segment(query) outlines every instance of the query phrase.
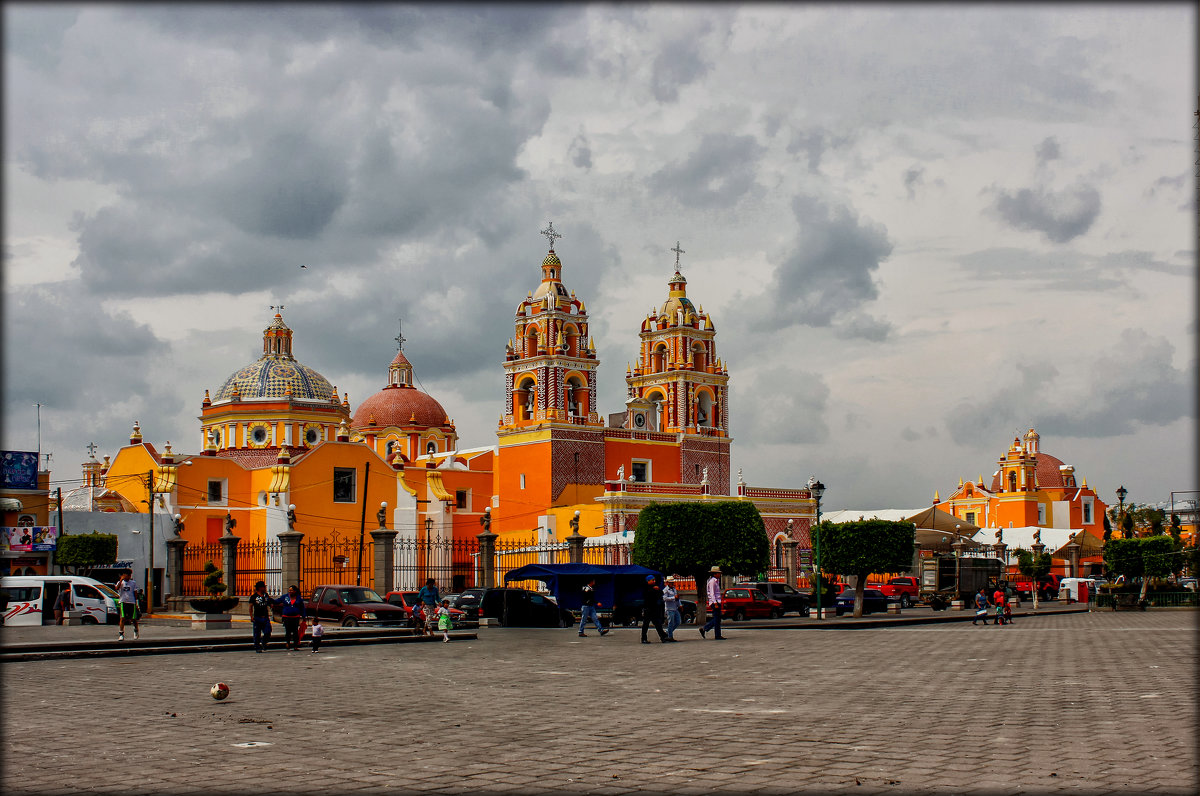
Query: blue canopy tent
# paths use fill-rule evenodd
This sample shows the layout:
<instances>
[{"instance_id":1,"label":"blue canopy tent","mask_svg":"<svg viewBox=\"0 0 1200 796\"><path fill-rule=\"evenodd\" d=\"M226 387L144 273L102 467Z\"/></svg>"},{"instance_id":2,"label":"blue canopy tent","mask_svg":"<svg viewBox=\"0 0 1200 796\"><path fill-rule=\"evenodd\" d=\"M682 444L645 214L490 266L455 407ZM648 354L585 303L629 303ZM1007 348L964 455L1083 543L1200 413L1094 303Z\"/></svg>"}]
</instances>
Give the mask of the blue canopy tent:
<instances>
[{"instance_id":1,"label":"blue canopy tent","mask_svg":"<svg viewBox=\"0 0 1200 796\"><path fill-rule=\"evenodd\" d=\"M582 588L589 580L594 579L597 599L605 612L618 605L640 602L647 576L654 576L661 580L662 572L637 565L601 565L581 563L563 564L530 564L507 572L504 578L506 583L524 580L538 580L545 584L561 608L578 612L582 606Z\"/></svg>"}]
</instances>

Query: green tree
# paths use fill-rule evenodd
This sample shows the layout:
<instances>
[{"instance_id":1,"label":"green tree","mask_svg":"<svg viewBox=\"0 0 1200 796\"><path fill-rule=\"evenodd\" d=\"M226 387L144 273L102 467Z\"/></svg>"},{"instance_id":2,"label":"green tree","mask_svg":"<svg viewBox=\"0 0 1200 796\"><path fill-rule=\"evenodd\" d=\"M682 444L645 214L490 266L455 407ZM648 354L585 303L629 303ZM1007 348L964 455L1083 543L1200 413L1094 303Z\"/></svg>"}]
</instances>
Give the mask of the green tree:
<instances>
[{"instance_id":1,"label":"green tree","mask_svg":"<svg viewBox=\"0 0 1200 796\"><path fill-rule=\"evenodd\" d=\"M215 598L219 597L227 590L227 586L223 582L223 570L217 568L213 562L210 560L206 562L204 569L205 577L203 581L203 585L206 591Z\"/></svg>"},{"instance_id":2,"label":"green tree","mask_svg":"<svg viewBox=\"0 0 1200 796\"><path fill-rule=\"evenodd\" d=\"M115 563L117 554L117 537L112 534L102 534L94 531L89 534L64 534L60 536L55 553L55 561L70 574L77 574L82 570Z\"/></svg>"},{"instance_id":3,"label":"green tree","mask_svg":"<svg viewBox=\"0 0 1200 796\"><path fill-rule=\"evenodd\" d=\"M915 529L912 523L873 519L839 523L822 523L820 529L821 565L824 571L857 577L854 609L854 616L861 617L867 579L873 574L906 570L911 565L915 539Z\"/></svg>"},{"instance_id":4,"label":"green tree","mask_svg":"<svg viewBox=\"0 0 1200 796\"><path fill-rule=\"evenodd\" d=\"M769 545L761 516L753 504L745 501L651 503L639 512L635 539L631 553L633 563L669 573L688 574L695 578L700 608L704 608L703 590L711 566L719 566L725 575L754 575L765 569L769 562Z\"/></svg>"},{"instance_id":5,"label":"green tree","mask_svg":"<svg viewBox=\"0 0 1200 796\"><path fill-rule=\"evenodd\" d=\"M1018 570L1021 574L1031 578L1033 582L1032 592L1035 611L1038 606L1038 595L1040 588L1039 579L1048 574L1052 567L1052 555L1044 551L1039 555L1035 555L1032 551L1021 549L1016 551Z\"/></svg>"},{"instance_id":6,"label":"green tree","mask_svg":"<svg viewBox=\"0 0 1200 796\"><path fill-rule=\"evenodd\" d=\"M1113 526L1108 515L1106 513L1103 519L1103 541L1107 542L1112 538Z\"/></svg>"},{"instance_id":7,"label":"green tree","mask_svg":"<svg viewBox=\"0 0 1200 796\"><path fill-rule=\"evenodd\" d=\"M1140 577L1141 583L1139 600L1144 600L1151 579L1169 575L1175 565L1178 552L1169 536L1160 535L1141 538L1114 539L1105 544L1103 554L1106 567L1110 572L1125 577L1127 584Z\"/></svg>"},{"instance_id":8,"label":"green tree","mask_svg":"<svg viewBox=\"0 0 1200 796\"><path fill-rule=\"evenodd\" d=\"M1172 512L1169 529L1169 533L1177 544L1182 544L1181 539L1182 526L1180 518L1178 514Z\"/></svg>"}]
</instances>

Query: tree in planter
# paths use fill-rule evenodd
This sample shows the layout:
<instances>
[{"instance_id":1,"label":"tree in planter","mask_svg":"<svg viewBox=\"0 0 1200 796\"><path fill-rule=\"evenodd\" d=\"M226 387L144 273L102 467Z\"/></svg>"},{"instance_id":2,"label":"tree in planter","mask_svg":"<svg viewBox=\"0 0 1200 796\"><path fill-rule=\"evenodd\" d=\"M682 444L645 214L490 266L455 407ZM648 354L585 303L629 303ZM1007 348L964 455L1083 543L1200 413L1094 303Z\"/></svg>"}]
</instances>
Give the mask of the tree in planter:
<instances>
[{"instance_id":1,"label":"tree in planter","mask_svg":"<svg viewBox=\"0 0 1200 796\"><path fill-rule=\"evenodd\" d=\"M1171 536L1178 545L1182 544L1181 536L1182 530L1181 521L1178 514L1172 513L1169 530Z\"/></svg>"},{"instance_id":2,"label":"tree in planter","mask_svg":"<svg viewBox=\"0 0 1200 796\"><path fill-rule=\"evenodd\" d=\"M699 610L703 616L705 609L704 591L710 568L717 564L725 575L755 575L769 564L769 545L761 516L753 504L741 501L720 501L665 504L651 503L639 512L635 540L631 553L632 563L666 572L692 575L695 579Z\"/></svg>"},{"instance_id":3,"label":"tree in planter","mask_svg":"<svg viewBox=\"0 0 1200 796\"><path fill-rule=\"evenodd\" d=\"M1111 539L1113 530L1113 526L1107 514L1103 518L1103 540L1106 544Z\"/></svg>"},{"instance_id":4,"label":"tree in planter","mask_svg":"<svg viewBox=\"0 0 1200 796\"><path fill-rule=\"evenodd\" d=\"M116 536L112 534L102 534L94 531L90 534L60 535L55 553L55 561L70 574L78 574L83 570L115 563L118 550Z\"/></svg>"},{"instance_id":5,"label":"tree in planter","mask_svg":"<svg viewBox=\"0 0 1200 796\"><path fill-rule=\"evenodd\" d=\"M1036 555L1031 551L1020 549L1016 551L1018 570L1022 575L1032 578L1032 587L1031 587L1034 609L1038 609L1038 597L1041 585L1040 579L1051 571L1052 563L1052 558L1051 554L1043 551L1040 555Z\"/></svg>"},{"instance_id":6,"label":"tree in planter","mask_svg":"<svg viewBox=\"0 0 1200 796\"><path fill-rule=\"evenodd\" d=\"M236 597L222 597L228 587L223 582L224 571L217 568L213 562L210 560L205 563L203 586L211 597L188 600L191 607L201 613L223 613L235 607L240 599Z\"/></svg>"},{"instance_id":7,"label":"tree in planter","mask_svg":"<svg viewBox=\"0 0 1200 796\"><path fill-rule=\"evenodd\" d=\"M1160 536L1111 540L1104 546L1104 562L1109 571L1119 576L1124 576L1128 585L1136 578L1142 579L1138 601L1144 601L1151 578L1164 577L1170 573L1176 556L1173 542L1170 536Z\"/></svg>"},{"instance_id":8,"label":"tree in planter","mask_svg":"<svg viewBox=\"0 0 1200 796\"><path fill-rule=\"evenodd\" d=\"M873 519L839 523L821 523L820 533L822 569L834 573L857 576L854 610L854 617L861 617L866 583L870 575L905 570L910 566L915 542L915 529L912 523Z\"/></svg>"}]
</instances>

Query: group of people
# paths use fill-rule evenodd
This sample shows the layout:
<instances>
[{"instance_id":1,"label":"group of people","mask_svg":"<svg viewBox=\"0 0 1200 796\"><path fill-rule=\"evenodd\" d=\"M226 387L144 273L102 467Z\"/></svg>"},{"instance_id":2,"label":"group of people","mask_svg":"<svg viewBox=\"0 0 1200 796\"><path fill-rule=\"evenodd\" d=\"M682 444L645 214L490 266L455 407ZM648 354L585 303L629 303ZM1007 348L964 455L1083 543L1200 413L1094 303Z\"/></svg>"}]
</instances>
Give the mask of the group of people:
<instances>
[{"instance_id":1,"label":"group of people","mask_svg":"<svg viewBox=\"0 0 1200 796\"><path fill-rule=\"evenodd\" d=\"M434 635L435 630L441 630L443 637L443 642L448 643L450 639L448 634L453 625L450 613L449 599L440 599L435 579L429 578L418 594L420 602L416 603L411 607L412 625L418 635Z\"/></svg>"},{"instance_id":2,"label":"group of people","mask_svg":"<svg viewBox=\"0 0 1200 796\"><path fill-rule=\"evenodd\" d=\"M1002 585L997 584L993 594L989 600L986 587L981 587L975 595L975 615L971 621L974 626L981 620L984 626L988 625L989 608L994 609L994 625L1012 624L1012 607L1005 590Z\"/></svg>"},{"instance_id":3,"label":"group of people","mask_svg":"<svg viewBox=\"0 0 1200 796\"><path fill-rule=\"evenodd\" d=\"M299 650L301 641L308 624L307 607L296 585L289 586L288 593L275 599L267 593L265 581L256 581L254 593L249 598L255 652L260 653L265 650L272 634L271 626L273 606L280 606L281 620L284 627L285 648L289 651ZM312 654L318 652L325 631L318 616L313 616L310 630Z\"/></svg>"},{"instance_id":4,"label":"group of people","mask_svg":"<svg viewBox=\"0 0 1200 796\"><path fill-rule=\"evenodd\" d=\"M675 577L669 574L660 587L657 576L647 575L642 590L642 606L641 643L649 645L648 630L653 625L661 643L675 643L674 633L681 623L680 600L675 584ZM703 638L709 630L714 631L714 640L724 640L720 627L722 594L720 583L721 569L717 566L712 566L706 588L706 598L709 614L709 621L698 630ZM610 631L601 626L597 610L602 606L597 598L594 579L590 579L582 590L582 605L578 636L586 637L585 628L590 621L602 637ZM666 629L662 628L665 617Z\"/></svg>"}]
</instances>

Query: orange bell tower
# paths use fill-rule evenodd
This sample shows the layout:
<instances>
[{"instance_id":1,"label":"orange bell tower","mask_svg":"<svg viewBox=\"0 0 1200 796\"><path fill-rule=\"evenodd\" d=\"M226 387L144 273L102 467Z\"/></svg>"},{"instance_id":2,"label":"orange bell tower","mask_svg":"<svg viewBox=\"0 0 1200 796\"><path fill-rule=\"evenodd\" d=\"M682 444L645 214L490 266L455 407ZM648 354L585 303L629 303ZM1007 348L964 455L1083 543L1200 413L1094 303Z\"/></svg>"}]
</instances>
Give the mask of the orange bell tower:
<instances>
[{"instance_id":1,"label":"orange bell tower","mask_svg":"<svg viewBox=\"0 0 1200 796\"><path fill-rule=\"evenodd\" d=\"M639 357L635 366L627 369L627 414L624 427L638 431L663 432L681 435L680 477L684 483L699 483L707 473L713 494L728 494L728 461L730 440L728 434L728 371L717 355L714 324L701 306L698 310L686 294L687 279L680 272L680 255L684 252L677 241L675 248L675 271L668 283L668 297L659 309L651 311L641 324Z\"/></svg>"}]
</instances>

